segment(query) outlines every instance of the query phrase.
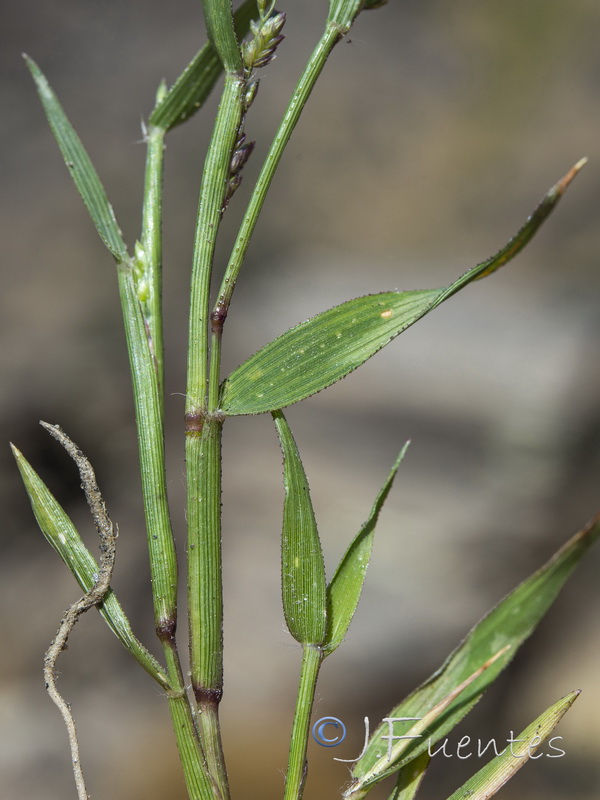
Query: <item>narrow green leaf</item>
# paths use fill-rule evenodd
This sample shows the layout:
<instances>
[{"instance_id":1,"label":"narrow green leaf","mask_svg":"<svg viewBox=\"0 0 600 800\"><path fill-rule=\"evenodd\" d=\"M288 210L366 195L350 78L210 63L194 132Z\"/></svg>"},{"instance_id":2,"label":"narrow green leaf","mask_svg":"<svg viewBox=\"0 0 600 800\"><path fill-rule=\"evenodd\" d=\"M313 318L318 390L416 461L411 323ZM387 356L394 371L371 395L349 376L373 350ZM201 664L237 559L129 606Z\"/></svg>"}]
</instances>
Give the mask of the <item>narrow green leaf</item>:
<instances>
[{"instance_id":1,"label":"narrow green leaf","mask_svg":"<svg viewBox=\"0 0 600 800\"><path fill-rule=\"evenodd\" d=\"M388 800L414 800L423 780L430 761L429 753L425 752L405 766L399 773L396 784Z\"/></svg>"},{"instance_id":2,"label":"narrow green leaf","mask_svg":"<svg viewBox=\"0 0 600 800\"><path fill-rule=\"evenodd\" d=\"M113 211L96 171L77 134L68 119L47 80L35 62L27 56L24 56L35 83L50 126L61 152L66 165L86 206L100 237L118 263L127 262L127 249Z\"/></svg>"},{"instance_id":3,"label":"narrow green leaf","mask_svg":"<svg viewBox=\"0 0 600 800\"><path fill-rule=\"evenodd\" d=\"M503 753L493 759L481 769L446 800L487 800L496 794L501 787L531 758L550 735L563 716L571 707L581 692L574 691L551 706L513 740Z\"/></svg>"},{"instance_id":4,"label":"narrow green leaf","mask_svg":"<svg viewBox=\"0 0 600 800\"><path fill-rule=\"evenodd\" d=\"M82 590L86 593L93 586L99 569L96 561L86 547L71 520L34 469L15 446L11 446L38 524L46 539L58 554L73 574ZM98 608L99 612L115 635L128 651L163 688L169 689L169 681L162 667L134 635L128 619L111 588Z\"/></svg>"},{"instance_id":5,"label":"narrow green leaf","mask_svg":"<svg viewBox=\"0 0 600 800\"><path fill-rule=\"evenodd\" d=\"M162 630L172 625L177 615L177 595L178 575L176 551L169 510L165 461L164 426L161 399L155 362L148 338L142 309L132 270L120 268L117 272L129 359L136 419L140 469L150 564L156 630Z\"/></svg>"},{"instance_id":6,"label":"narrow green leaf","mask_svg":"<svg viewBox=\"0 0 600 800\"><path fill-rule=\"evenodd\" d=\"M471 709L498 675L508 664L520 646L532 633L558 594L563 585L583 555L600 535L600 515L570 540L539 570L522 583L473 628L469 634L438 671L389 713L388 718L422 718L457 686L474 672L476 668L503 648L508 648L483 675L474 682L469 691L455 700L440 719L428 729L426 737L410 744L397 767L402 766L422 753L428 746L428 741L434 743L449 732ZM365 752L353 767L353 776L359 781L373 769L380 757L382 736L387 735L388 723L382 723L372 736ZM394 729L395 735L405 735L407 723L397 723ZM355 800L351 789L347 795Z\"/></svg>"},{"instance_id":7,"label":"narrow green leaf","mask_svg":"<svg viewBox=\"0 0 600 800\"><path fill-rule=\"evenodd\" d=\"M273 415L284 458L284 481L285 493L282 540L282 589L284 613L287 625L293 637L302 644L321 644L325 638L326 628L326 585L324 564L319 537L307 480L296 443L282 411L275 411Z\"/></svg>"},{"instance_id":8,"label":"narrow green leaf","mask_svg":"<svg viewBox=\"0 0 600 800\"><path fill-rule=\"evenodd\" d=\"M508 645L490 658L430 709L422 717L403 718L403 721L413 720L414 724L401 736L395 735L393 724L401 720L386 718L389 733L381 738L388 739L387 752L377 754L377 762L350 787L345 795L351 800L359 800L367 794L372 787L390 775L397 771L399 763L414 740L421 739L426 731L441 718L444 713L455 700L462 697L467 689L497 661L503 655L509 650ZM377 748L381 750L381 743Z\"/></svg>"},{"instance_id":9,"label":"narrow green leaf","mask_svg":"<svg viewBox=\"0 0 600 800\"><path fill-rule=\"evenodd\" d=\"M248 359L229 376L222 386L220 404L221 410L228 415L257 414L288 406L321 391L353 371L406 329L471 282L488 275L510 260L524 247L554 208L570 182L583 164L583 159L549 191L522 228L499 253L468 271L448 287L440 289L381 293L351 300L322 313L292 328L268 344Z\"/></svg>"},{"instance_id":10,"label":"narrow green leaf","mask_svg":"<svg viewBox=\"0 0 600 800\"><path fill-rule=\"evenodd\" d=\"M149 124L168 130L186 121L200 109L211 92L223 69L221 62L215 49L211 43L207 43L196 55L171 87L165 97L154 109L149 120ZM234 20L237 36L241 40L249 30L250 21L257 16L256 0L246 0L235 13Z\"/></svg>"},{"instance_id":11,"label":"narrow green leaf","mask_svg":"<svg viewBox=\"0 0 600 800\"><path fill-rule=\"evenodd\" d=\"M327 632L324 644L324 649L327 655L334 651L344 639L358 604L371 555L375 528L380 512L392 486L395 476L408 447L408 441L401 451L389 474L383 487L378 495L367 519L345 553L327 590L328 612Z\"/></svg>"}]
</instances>

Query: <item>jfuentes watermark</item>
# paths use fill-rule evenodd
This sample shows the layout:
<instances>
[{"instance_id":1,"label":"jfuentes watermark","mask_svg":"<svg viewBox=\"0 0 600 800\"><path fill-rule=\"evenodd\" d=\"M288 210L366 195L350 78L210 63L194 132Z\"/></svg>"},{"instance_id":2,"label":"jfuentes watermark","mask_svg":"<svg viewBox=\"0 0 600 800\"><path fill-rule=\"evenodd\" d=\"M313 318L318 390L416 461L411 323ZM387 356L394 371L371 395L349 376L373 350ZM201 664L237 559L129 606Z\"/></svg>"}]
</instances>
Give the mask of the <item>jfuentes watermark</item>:
<instances>
[{"instance_id":1,"label":"jfuentes watermark","mask_svg":"<svg viewBox=\"0 0 600 800\"><path fill-rule=\"evenodd\" d=\"M441 755L447 758L457 757L463 761L472 757L481 758L487 754L497 756L504 754L508 749L514 758L560 758L566 755L565 751L555 743L562 741L562 736L551 737L546 743L547 752L536 752L542 743L541 737L534 736L525 749L519 748L520 752L515 752L514 746L527 741L521 738L516 738L512 730L500 749L495 737L487 741L465 735L454 745L449 743L449 739L445 738L441 744L428 739L427 751L430 757ZM312 737L321 747L336 747L345 740L347 732L346 725L338 718L329 716L318 719L312 726ZM394 723L418 722L421 718L387 717L381 721L386 727L386 731L380 738L387 743L387 758L391 761L394 743L405 740L417 740L423 738L423 734L399 735L394 732ZM369 717L364 717L365 733L364 745L361 753L353 759L334 758L334 760L349 763L357 761L365 754L369 739Z\"/></svg>"},{"instance_id":2,"label":"jfuentes watermark","mask_svg":"<svg viewBox=\"0 0 600 800\"><path fill-rule=\"evenodd\" d=\"M342 743L346 737L346 727L342 721L334 717L324 717L315 722L312 729L312 735L314 740L320 745L324 747L335 747Z\"/></svg>"}]
</instances>

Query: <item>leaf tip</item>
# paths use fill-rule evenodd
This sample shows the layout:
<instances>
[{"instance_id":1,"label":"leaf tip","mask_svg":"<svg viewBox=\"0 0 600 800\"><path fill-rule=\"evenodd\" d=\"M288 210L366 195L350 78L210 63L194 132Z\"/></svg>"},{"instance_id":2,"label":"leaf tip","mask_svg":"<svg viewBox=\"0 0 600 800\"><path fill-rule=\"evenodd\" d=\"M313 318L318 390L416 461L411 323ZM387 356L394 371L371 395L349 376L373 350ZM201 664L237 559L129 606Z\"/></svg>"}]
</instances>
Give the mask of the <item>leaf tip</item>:
<instances>
[{"instance_id":1,"label":"leaf tip","mask_svg":"<svg viewBox=\"0 0 600 800\"><path fill-rule=\"evenodd\" d=\"M555 191L560 194L564 193L572 181L588 161L588 157L583 157L571 168L561 180L559 180L555 187Z\"/></svg>"},{"instance_id":2,"label":"leaf tip","mask_svg":"<svg viewBox=\"0 0 600 800\"><path fill-rule=\"evenodd\" d=\"M162 78L157 89L155 100L156 106L157 108L164 100L168 92L168 88L167 83L165 78Z\"/></svg>"},{"instance_id":3,"label":"leaf tip","mask_svg":"<svg viewBox=\"0 0 600 800\"><path fill-rule=\"evenodd\" d=\"M562 700L566 706L564 709L563 714L567 712L571 708L582 692L582 689L575 689L567 694Z\"/></svg>"},{"instance_id":4,"label":"leaf tip","mask_svg":"<svg viewBox=\"0 0 600 800\"><path fill-rule=\"evenodd\" d=\"M23 52L22 55L26 65L30 71L33 77L36 78L39 76L40 72L38 65L36 63L27 53Z\"/></svg>"},{"instance_id":5,"label":"leaf tip","mask_svg":"<svg viewBox=\"0 0 600 800\"><path fill-rule=\"evenodd\" d=\"M411 443L411 440L407 440L400 450L400 451L392 467L391 476L394 478L402 462Z\"/></svg>"},{"instance_id":6,"label":"leaf tip","mask_svg":"<svg viewBox=\"0 0 600 800\"><path fill-rule=\"evenodd\" d=\"M590 544L593 543L600 534L600 512L597 512L591 520L568 542L564 546L565 549L575 542L581 542L589 539Z\"/></svg>"},{"instance_id":7,"label":"leaf tip","mask_svg":"<svg viewBox=\"0 0 600 800\"><path fill-rule=\"evenodd\" d=\"M9 442L10 447L13 455L17 461L18 462L19 460L23 458L23 456L20 450L11 442Z\"/></svg>"}]
</instances>

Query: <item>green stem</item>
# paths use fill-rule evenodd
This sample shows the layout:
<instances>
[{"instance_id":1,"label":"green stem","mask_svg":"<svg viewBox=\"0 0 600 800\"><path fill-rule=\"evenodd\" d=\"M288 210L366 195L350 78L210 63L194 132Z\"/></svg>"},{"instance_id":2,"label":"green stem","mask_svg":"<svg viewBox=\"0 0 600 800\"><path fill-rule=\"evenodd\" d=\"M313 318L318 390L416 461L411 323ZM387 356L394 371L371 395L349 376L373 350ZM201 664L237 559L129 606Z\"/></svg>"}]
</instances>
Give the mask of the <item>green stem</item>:
<instances>
[{"instance_id":1,"label":"green stem","mask_svg":"<svg viewBox=\"0 0 600 800\"><path fill-rule=\"evenodd\" d=\"M291 737L287 772L285 785L284 800L298 800L302 798L307 771L307 761L306 756L311 714L318 675L323 658L323 651L318 645L306 644L303 647L303 655L298 693Z\"/></svg>"},{"instance_id":2,"label":"green stem","mask_svg":"<svg viewBox=\"0 0 600 800\"><path fill-rule=\"evenodd\" d=\"M232 73L242 71L242 58L236 35L231 0L201 0L209 39L217 52L226 72Z\"/></svg>"},{"instance_id":3,"label":"green stem","mask_svg":"<svg viewBox=\"0 0 600 800\"><path fill-rule=\"evenodd\" d=\"M237 137L242 115L242 100L246 81L236 75L226 75L224 90L216 120L213 134L206 158L201 186L192 270L186 415L199 415L206 409L207 391L206 374L207 370L210 286L216 238L222 215L232 153Z\"/></svg>"},{"instance_id":4,"label":"green stem","mask_svg":"<svg viewBox=\"0 0 600 800\"><path fill-rule=\"evenodd\" d=\"M201 186L192 275L186 409L186 447L188 543L188 612L190 639L190 661L192 685L200 711L199 724L208 767L223 799L230 797L223 757L218 717L218 707L222 694L223 670L223 620L221 534L221 438L222 420L212 414L217 404L220 355L220 326L218 320L212 320L213 336L209 378L207 374L210 288L216 238L224 208L232 153L237 139L242 118L245 80L236 74L227 74L223 93L206 159Z\"/></svg>"},{"instance_id":5,"label":"green stem","mask_svg":"<svg viewBox=\"0 0 600 800\"><path fill-rule=\"evenodd\" d=\"M188 437L187 469L198 476L194 492L190 490L189 527L189 610L191 630L203 634L192 637L190 645L192 670L191 675L193 689L199 699L207 693L220 699L222 688L222 595L220 583L221 571L220 500L221 454L221 421L207 418L200 436Z\"/></svg>"},{"instance_id":6,"label":"green stem","mask_svg":"<svg viewBox=\"0 0 600 800\"><path fill-rule=\"evenodd\" d=\"M163 403L164 375L162 295L162 194L165 130L151 125L146 136L147 150L141 244L143 251L146 270L144 277L147 288L147 298L143 303L145 320L148 327L150 342L157 370L161 401Z\"/></svg>"},{"instance_id":7,"label":"green stem","mask_svg":"<svg viewBox=\"0 0 600 800\"><path fill-rule=\"evenodd\" d=\"M273 178L282 156L303 109L324 67L328 57L343 33L337 23L329 23L323 35L317 45L297 85L262 168L238 233L220 289L215 310L226 314L231 301L231 297L253 233Z\"/></svg>"},{"instance_id":8,"label":"green stem","mask_svg":"<svg viewBox=\"0 0 600 800\"><path fill-rule=\"evenodd\" d=\"M206 760L199 740L190 705L186 692L178 655L174 640L164 640L163 644L169 676L173 687L168 696L170 710L179 755L184 775L189 800L214 800L218 795L215 791L215 787L206 767Z\"/></svg>"},{"instance_id":9,"label":"green stem","mask_svg":"<svg viewBox=\"0 0 600 800\"><path fill-rule=\"evenodd\" d=\"M215 788L215 798L229 798L229 786L225 761L221 739L218 700L206 694L198 700L198 711L197 722L206 760Z\"/></svg>"},{"instance_id":10,"label":"green stem","mask_svg":"<svg viewBox=\"0 0 600 800\"><path fill-rule=\"evenodd\" d=\"M221 437L222 421L214 418L205 418L201 432L189 432L186 441L186 465L188 477L188 610L190 633L191 682L198 706L200 731L208 766L225 799L229 796L226 773L224 767L218 720L218 707L222 696L223 676L223 631L222 564L221 541Z\"/></svg>"},{"instance_id":11,"label":"green stem","mask_svg":"<svg viewBox=\"0 0 600 800\"><path fill-rule=\"evenodd\" d=\"M166 487L163 420L157 374L149 346L142 311L130 265L119 264L118 272L119 284L132 376L143 495L149 551L156 632L162 644L167 663L167 673L170 685L169 698L173 722L186 782L191 800L213 800L214 795L210 778L206 769L184 684L175 642L177 618L177 565L174 539L170 520Z\"/></svg>"},{"instance_id":12,"label":"green stem","mask_svg":"<svg viewBox=\"0 0 600 800\"><path fill-rule=\"evenodd\" d=\"M148 341L157 375L157 385L162 427L164 408L164 359L162 303L162 194L165 130L151 125L147 133L147 153L141 242L145 267L144 277L147 295L143 303L144 321L147 327ZM189 700L187 696L175 640L176 615L172 614L172 628L165 624L157 627L165 655L171 688L168 695L170 710L178 748L190 800L213 800L214 795L212 783L205 765L205 757L201 747ZM166 495L161 492L159 504L164 510L163 521L169 516ZM164 454L159 458L163 468L163 474L155 485L166 486L164 471ZM156 95L159 103L165 90L162 86ZM156 451L156 442L151 442L150 449Z\"/></svg>"},{"instance_id":13,"label":"green stem","mask_svg":"<svg viewBox=\"0 0 600 800\"><path fill-rule=\"evenodd\" d=\"M222 334L223 318L215 322L215 316L213 313L213 330L211 338L211 345L209 371L208 390L208 410L209 414L213 414L218 411L219 395L220 372L222 344Z\"/></svg>"}]
</instances>

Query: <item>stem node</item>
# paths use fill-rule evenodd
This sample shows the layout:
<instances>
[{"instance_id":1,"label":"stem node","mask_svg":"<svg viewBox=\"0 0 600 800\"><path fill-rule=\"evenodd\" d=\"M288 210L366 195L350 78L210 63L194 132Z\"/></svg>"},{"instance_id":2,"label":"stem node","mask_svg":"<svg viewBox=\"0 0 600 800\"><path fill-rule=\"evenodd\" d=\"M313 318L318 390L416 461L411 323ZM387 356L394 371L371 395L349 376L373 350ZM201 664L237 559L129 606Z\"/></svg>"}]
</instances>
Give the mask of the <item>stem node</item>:
<instances>
[{"instance_id":1,"label":"stem node","mask_svg":"<svg viewBox=\"0 0 600 800\"><path fill-rule=\"evenodd\" d=\"M198 411L195 410L185 413L185 431L186 435L198 436L201 434L206 416L205 412L200 410Z\"/></svg>"},{"instance_id":2,"label":"stem node","mask_svg":"<svg viewBox=\"0 0 600 800\"><path fill-rule=\"evenodd\" d=\"M219 302L211 314L210 313L211 328L212 334L219 337L222 333L223 328L228 312L228 305L224 303Z\"/></svg>"},{"instance_id":3,"label":"stem node","mask_svg":"<svg viewBox=\"0 0 600 800\"><path fill-rule=\"evenodd\" d=\"M172 618L168 619L163 619L159 620L155 628L158 639L164 644L175 645L175 637L177 624L176 619Z\"/></svg>"},{"instance_id":4,"label":"stem node","mask_svg":"<svg viewBox=\"0 0 600 800\"><path fill-rule=\"evenodd\" d=\"M221 688L206 688L208 687L194 685L193 688L194 695L200 710L203 711L209 708L217 708L221 701L223 692Z\"/></svg>"}]
</instances>

